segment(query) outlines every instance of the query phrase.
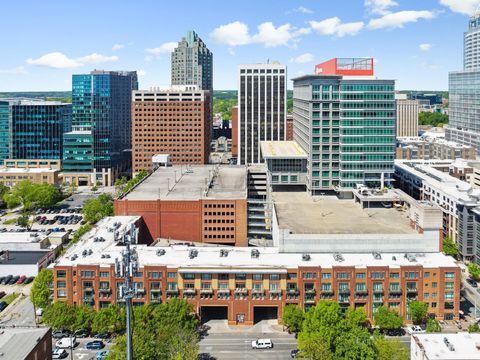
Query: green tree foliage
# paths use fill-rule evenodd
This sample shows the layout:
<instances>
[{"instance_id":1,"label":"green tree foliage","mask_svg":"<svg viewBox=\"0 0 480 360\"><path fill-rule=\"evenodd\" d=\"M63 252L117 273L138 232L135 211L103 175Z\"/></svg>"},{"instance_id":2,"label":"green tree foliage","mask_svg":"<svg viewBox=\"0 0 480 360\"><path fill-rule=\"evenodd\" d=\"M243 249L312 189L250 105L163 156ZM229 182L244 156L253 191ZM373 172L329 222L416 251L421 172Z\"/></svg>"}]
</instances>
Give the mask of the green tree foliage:
<instances>
[{"instance_id":1,"label":"green tree foliage","mask_svg":"<svg viewBox=\"0 0 480 360\"><path fill-rule=\"evenodd\" d=\"M80 305L75 308L75 313L74 328L77 330L86 330L91 329L95 313L92 309L92 308L86 305Z\"/></svg>"},{"instance_id":2,"label":"green tree foliage","mask_svg":"<svg viewBox=\"0 0 480 360\"><path fill-rule=\"evenodd\" d=\"M423 322L426 318L428 310L428 304L420 301L411 301L408 306L408 310L414 324L418 324Z\"/></svg>"},{"instance_id":3,"label":"green tree foliage","mask_svg":"<svg viewBox=\"0 0 480 360\"><path fill-rule=\"evenodd\" d=\"M436 319L432 319L430 317L427 321L426 326L426 331L430 333L437 333L442 331L441 327L439 323Z\"/></svg>"},{"instance_id":4,"label":"green tree foliage","mask_svg":"<svg viewBox=\"0 0 480 360\"><path fill-rule=\"evenodd\" d=\"M284 307L282 319L284 325L288 328L290 332L297 334L301 331L303 323L304 316L304 312L301 308L293 304L289 304Z\"/></svg>"},{"instance_id":5,"label":"green tree foliage","mask_svg":"<svg viewBox=\"0 0 480 360\"><path fill-rule=\"evenodd\" d=\"M52 185L48 184L35 184L28 180L23 180L11 188L9 192L4 194L3 199L9 208L13 208L21 204L25 213L37 208L48 207L52 206L62 199L62 195L59 189Z\"/></svg>"},{"instance_id":6,"label":"green tree foliage","mask_svg":"<svg viewBox=\"0 0 480 360\"><path fill-rule=\"evenodd\" d=\"M77 242L82 236L90 231L93 227L91 224L85 224L79 228L76 232L72 238L72 239L69 244L73 244Z\"/></svg>"},{"instance_id":7,"label":"green tree foliage","mask_svg":"<svg viewBox=\"0 0 480 360\"><path fill-rule=\"evenodd\" d=\"M236 98L230 99L222 99L214 98L213 103L213 112L216 113L221 113L224 120L231 120L232 116L232 107L236 105L237 104L237 100Z\"/></svg>"},{"instance_id":8,"label":"green tree foliage","mask_svg":"<svg viewBox=\"0 0 480 360\"><path fill-rule=\"evenodd\" d=\"M446 124L448 124L449 119L448 115L439 113L421 112L419 114L419 124L422 125L430 125L436 127L438 126L441 127Z\"/></svg>"},{"instance_id":9,"label":"green tree foliage","mask_svg":"<svg viewBox=\"0 0 480 360\"><path fill-rule=\"evenodd\" d=\"M342 331L335 340L335 359L355 359L376 360L376 352L373 341L367 329L359 326L351 328L350 331Z\"/></svg>"},{"instance_id":10,"label":"green tree foliage","mask_svg":"<svg viewBox=\"0 0 480 360\"><path fill-rule=\"evenodd\" d=\"M480 280L480 268L477 264L473 263L469 263L471 264L468 264L468 271L471 277L476 280Z\"/></svg>"},{"instance_id":11,"label":"green tree foliage","mask_svg":"<svg viewBox=\"0 0 480 360\"><path fill-rule=\"evenodd\" d=\"M457 246L449 236L445 236L443 240L443 251L446 255L451 256L455 258L457 257L459 253L458 248Z\"/></svg>"},{"instance_id":12,"label":"green tree foliage","mask_svg":"<svg viewBox=\"0 0 480 360\"><path fill-rule=\"evenodd\" d=\"M147 177L149 173L145 170L140 170L132 179L127 182L123 189L123 190L122 194L126 194L128 192L144 179L146 177Z\"/></svg>"},{"instance_id":13,"label":"green tree foliage","mask_svg":"<svg viewBox=\"0 0 480 360\"><path fill-rule=\"evenodd\" d=\"M95 315L92 321L91 330L95 333L102 333L106 332L111 333L120 333L124 331L126 327L125 312L125 308L118 306L110 305L106 307L99 310Z\"/></svg>"},{"instance_id":14,"label":"green tree foliage","mask_svg":"<svg viewBox=\"0 0 480 360\"><path fill-rule=\"evenodd\" d=\"M42 269L34 280L30 292L30 298L35 307L40 308L44 308L48 306L51 302L50 297L50 285L53 281L53 272L48 269Z\"/></svg>"},{"instance_id":15,"label":"green tree foliage","mask_svg":"<svg viewBox=\"0 0 480 360\"><path fill-rule=\"evenodd\" d=\"M473 324L471 324L468 328L468 332L471 333L480 333L480 325L477 323Z\"/></svg>"},{"instance_id":16,"label":"green tree foliage","mask_svg":"<svg viewBox=\"0 0 480 360\"><path fill-rule=\"evenodd\" d=\"M376 360L409 360L410 357L407 348L401 344L401 342L397 339L387 339L382 336L374 336L374 341L375 347L377 351L377 356Z\"/></svg>"},{"instance_id":17,"label":"green tree foliage","mask_svg":"<svg viewBox=\"0 0 480 360\"><path fill-rule=\"evenodd\" d=\"M84 205L82 209L82 213L84 216L84 220L91 223L95 223L107 216L112 216L114 213L113 205L113 201L112 197L108 194L102 194L95 198L85 201Z\"/></svg>"},{"instance_id":18,"label":"green tree foliage","mask_svg":"<svg viewBox=\"0 0 480 360\"><path fill-rule=\"evenodd\" d=\"M375 324L382 330L388 330L399 329L403 324L403 319L395 310L391 309L384 305L377 310L377 311L374 315Z\"/></svg>"},{"instance_id":19,"label":"green tree foliage","mask_svg":"<svg viewBox=\"0 0 480 360\"><path fill-rule=\"evenodd\" d=\"M45 308L42 317L44 323L50 326L54 329L62 329L75 330L74 326L76 321L76 308L66 302L55 302Z\"/></svg>"},{"instance_id":20,"label":"green tree foliage","mask_svg":"<svg viewBox=\"0 0 480 360\"><path fill-rule=\"evenodd\" d=\"M28 214L26 214L19 216L16 220L16 224L21 227L28 228L29 228L30 223Z\"/></svg>"},{"instance_id":21,"label":"green tree foliage","mask_svg":"<svg viewBox=\"0 0 480 360\"><path fill-rule=\"evenodd\" d=\"M173 299L165 303L156 306L148 305L134 308L133 314L134 324L133 329L134 358L141 360L153 359L168 360L193 360L197 359L198 349L198 337L196 331L198 325L198 321L194 315L191 304L183 300ZM109 360L122 360L126 358L125 353L126 349L125 336L117 338L109 356Z\"/></svg>"}]
</instances>

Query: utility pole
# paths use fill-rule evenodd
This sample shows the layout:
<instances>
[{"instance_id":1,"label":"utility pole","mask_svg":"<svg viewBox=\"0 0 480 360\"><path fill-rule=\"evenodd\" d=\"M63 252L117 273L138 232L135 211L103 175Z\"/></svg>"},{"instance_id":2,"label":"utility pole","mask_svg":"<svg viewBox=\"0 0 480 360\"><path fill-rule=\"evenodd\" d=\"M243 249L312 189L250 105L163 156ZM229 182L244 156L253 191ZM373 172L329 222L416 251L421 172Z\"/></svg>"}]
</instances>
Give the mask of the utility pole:
<instances>
[{"instance_id":1,"label":"utility pole","mask_svg":"<svg viewBox=\"0 0 480 360\"><path fill-rule=\"evenodd\" d=\"M135 248L131 248L131 244L137 244L137 230L133 223L130 230L126 229L123 235L123 241L126 249L122 252L121 259L115 259L115 268L116 276L120 278L124 278L125 280L124 284L119 288L120 292L120 298L125 300L126 306L126 319L127 353L127 360L133 360L132 335L131 313L132 301L135 291L132 278L138 269L138 255Z\"/></svg>"}]
</instances>

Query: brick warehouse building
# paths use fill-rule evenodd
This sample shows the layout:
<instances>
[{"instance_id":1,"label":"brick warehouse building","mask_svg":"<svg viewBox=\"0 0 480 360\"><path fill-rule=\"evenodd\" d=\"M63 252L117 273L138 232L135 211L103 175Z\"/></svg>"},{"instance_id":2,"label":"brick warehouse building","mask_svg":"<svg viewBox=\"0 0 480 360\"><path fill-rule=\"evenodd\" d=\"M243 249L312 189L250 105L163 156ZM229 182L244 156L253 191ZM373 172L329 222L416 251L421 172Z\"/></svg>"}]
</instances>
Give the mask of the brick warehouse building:
<instances>
[{"instance_id":1,"label":"brick warehouse building","mask_svg":"<svg viewBox=\"0 0 480 360\"><path fill-rule=\"evenodd\" d=\"M132 118L132 151L133 173L143 169L152 170L152 156L159 154L169 154L173 164L207 164L209 158L212 126L211 93L206 90L199 90L197 86L175 86L165 90L156 89L137 91L133 91Z\"/></svg>"},{"instance_id":2,"label":"brick warehouse building","mask_svg":"<svg viewBox=\"0 0 480 360\"><path fill-rule=\"evenodd\" d=\"M160 167L134 189L114 203L116 215L142 216L148 230L149 236L153 239L160 238L230 245L247 246L247 206L246 169L242 166L228 166L200 165L186 166L179 165L170 167Z\"/></svg>"},{"instance_id":3,"label":"brick warehouse building","mask_svg":"<svg viewBox=\"0 0 480 360\"><path fill-rule=\"evenodd\" d=\"M188 300L204 322L210 319L226 319L231 324L252 324L264 319L277 319L281 321L283 307L287 304L297 304L306 310L322 300L338 301L342 307L358 308L363 306L370 320L377 308L384 304L395 309L406 318L408 302L415 299L427 302L429 306L429 314L439 319L458 319L460 299L460 269L452 258L439 253L417 254L319 254L281 253L275 248L251 248L191 247L180 245L165 247L153 247L138 245L139 270L134 277L135 296L133 300L134 305L164 302L176 297ZM108 218L78 243L68 249L64 257L58 259L54 267L54 297L56 301L66 301L72 304L87 304L97 309L116 303L118 298L118 288L123 280L115 278L114 271L115 258L119 258L122 248L116 243L114 233L107 230L122 218L122 226L128 227L129 222L138 221L137 217L115 217ZM93 241L101 236L106 241Z\"/></svg>"}]
</instances>

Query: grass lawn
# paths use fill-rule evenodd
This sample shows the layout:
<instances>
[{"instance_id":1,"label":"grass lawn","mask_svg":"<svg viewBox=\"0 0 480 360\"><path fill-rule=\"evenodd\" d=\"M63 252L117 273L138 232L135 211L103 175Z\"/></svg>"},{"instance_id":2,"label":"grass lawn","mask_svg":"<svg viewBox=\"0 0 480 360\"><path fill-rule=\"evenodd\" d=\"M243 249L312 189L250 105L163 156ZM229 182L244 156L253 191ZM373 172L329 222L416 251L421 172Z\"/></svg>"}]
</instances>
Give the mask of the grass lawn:
<instances>
[{"instance_id":1,"label":"grass lawn","mask_svg":"<svg viewBox=\"0 0 480 360\"><path fill-rule=\"evenodd\" d=\"M9 306L19 295L18 293L12 293L7 295L2 299L1 300L6 302Z\"/></svg>"},{"instance_id":2,"label":"grass lawn","mask_svg":"<svg viewBox=\"0 0 480 360\"><path fill-rule=\"evenodd\" d=\"M15 225L17 221L17 218L11 218L13 219L9 219L3 222L4 225Z\"/></svg>"}]
</instances>

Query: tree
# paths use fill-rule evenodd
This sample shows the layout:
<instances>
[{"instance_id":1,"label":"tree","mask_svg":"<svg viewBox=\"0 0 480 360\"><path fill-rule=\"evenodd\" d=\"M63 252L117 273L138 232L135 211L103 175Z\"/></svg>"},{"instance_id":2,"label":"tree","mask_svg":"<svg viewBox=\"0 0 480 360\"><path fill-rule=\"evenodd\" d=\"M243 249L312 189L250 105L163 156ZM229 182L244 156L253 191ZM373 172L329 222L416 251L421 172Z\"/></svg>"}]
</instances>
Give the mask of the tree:
<instances>
[{"instance_id":1,"label":"tree","mask_svg":"<svg viewBox=\"0 0 480 360\"><path fill-rule=\"evenodd\" d=\"M75 307L75 313L74 328L77 330L89 330L91 329L94 317L96 314L92 308L86 305L80 305Z\"/></svg>"},{"instance_id":2,"label":"tree","mask_svg":"<svg viewBox=\"0 0 480 360\"><path fill-rule=\"evenodd\" d=\"M407 360L410 358L408 350L401 343L398 339L387 339L382 336L374 336L374 339L373 339L377 354L377 360Z\"/></svg>"},{"instance_id":3,"label":"tree","mask_svg":"<svg viewBox=\"0 0 480 360\"><path fill-rule=\"evenodd\" d=\"M43 322L55 329L64 329L73 330L74 328L76 317L76 311L75 307L63 301L53 303L45 308L42 316Z\"/></svg>"},{"instance_id":4,"label":"tree","mask_svg":"<svg viewBox=\"0 0 480 360\"><path fill-rule=\"evenodd\" d=\"M455 258L457 257L459 253L458 248L457 246L449 236L447 236L443 238L443 251L445 254L446 255L451 256Z\"/></svg>"},{"instance_id":5,"label":"tree","mask_svg":"<svg viewBox=\"0 0 480 360\"><path fill-rule=\"evenodd\" d=\"M430 318L427 320L426 327L426 331L430 333L437 333L442 331L441 327L438 321L434 319Z\"/></svg>"},{"instance_id":6,"label":"tree","mask_svg":"<svg viewBox=\"0 0 480 360\"><path fill-rule=\"evenodd\" d=\"M44 308L48 306L51 302L50 295L50 286L53 282L53 272L48 269L42 269L34 280L30 292L30 298L35 307L40 308Z\"/></svg>"},{"instance_id":7,"label":"tree","mask_svg":"<svg viewBox=\"0 0 480 360\"><path fill-rule=\"evenodd\" d=\"M425 319L427 315L428 309L428 303L426 303L419 301L413 301L408 304L408 310L413 322L416 324L422 323Z\"/></svg>"},{"instance_id":8,"label":"tree","mask_svg":"<svg viewBox=\"0 0 480 360\"><path fill-rule=\"evenodd\" d=\"M107 216L112 216L114 213L113 204L113 200L111 196L107 194L102 194L95 198L85 201L84 206L82 210L82 214L84 215L84 220L91 223L95 223Z\"/></svg>"},{"instance_id":9,"label":"tree","mask_svg":"<svg viewBox=\"0 0 480 360\"><path fill-rule=\"evenodd\" d=\"M24 215L19 216L16 221L17 225L24 228L29 228L30 224L29 217L27 214L22 214Z\"/></svg>"},{"instance_id":10,"label":"tree","mask_svg":"<svg viewBox=\"0 0 480 360\"><path fill-rule=\"evenodd\" d=\"M349 359L353 360L357 359L368 360L376 360L376 352L370 334L366 328L359 327L355 327L348 331L341 332L335 342L335 359Z\"/></svg>"},{"instance_id":11,"label":"tree","mask_svg":"<svg viewBox=\"0 0 480 360\"><path fill-rule=\"evenodd\" d=\"M468 263L468 271L471 277L476 280L480 280L480 269L478 265L474 263L470 263L469 265Z\"/></svg>"},{"instance_id":12,"label":"tree","mask_svg":"<svg viewBox=\"0 0 480 360\"><path fill-rule=\"evenodd\" d=\"M125 318L125 308L113 305L110 305L106 307L99 310L94 317L92 323L91 327L93 332L98 333L119 333L124 331L126 327Z\"/></svg>"},{"instance_id":13,"label":"tree","mask_svg":"<svg viewBox=\"0 0 480 360\"><path fill-rule=\"evenodd\" d=\"M449 120L449 116L445 114L437 113L424 112L420 112L419 115L419 124L422 125L430 125L435 127L437 126L441 127L445 124L448 124Z\"/></svg>"},{"instance_id":14,"label":"tree","mask_svg":"<svg viewBox=\"0 0 480 360\"><path fill-rule=\"evenodd\" d=\"M403 319L395 310L391 309L384 305L377 309L377 311L374 315L375 324L382 330L389 330L398 329L402 327L403 323Z\"/></svg>"},{"instance_id":15,"label":"tree","mask_svg":"<svg viewBox=\"0 0 480 360\"><path fill-rule=\"evenodd\" d=\"M479 333L480 331L480 325L478 323L474 323L474 324L469 325L468 330L469 333Z\"/></svg>"},{"instance_id":16,"label":"tree","mask_svg":"<svg viewBox=\"0 0 480 360\"><path fill-rule=\"evenodd\" d=\"M22 204L24 214L29 212L33 209L52 206L62 199L62 196L60 190L54 186L49 184L35 184L28 180L23 180L11 188L9 192L5 194L3 198L9 208L12 208Z\"/></svg>"},{"instance_id":17,"label":"tree","mask_svg":"<svg viewBox=\"0 0 480 360\"><path fill-rule=\"evenodd\" d=\"M345 314L345 319L339 325L342 331L349 331L349 330L361 327L361 328L365 328L368 323L368 319L365 311L363 308L353 309L349 308Z\"/></svg>"},{"instance_id":18,"label":"tree","mask_svg":"<svg viewBox=\"0 0 480 360\"><path fill-rule=\"evenodd\" d=\"M284 307L282 319L284 325L288 328L290 332L297 334L301 331L304 317L304 311L296 305L292 304L289 304Z\"/></svg>"}]
</instances>

